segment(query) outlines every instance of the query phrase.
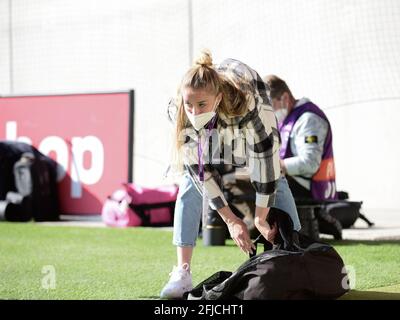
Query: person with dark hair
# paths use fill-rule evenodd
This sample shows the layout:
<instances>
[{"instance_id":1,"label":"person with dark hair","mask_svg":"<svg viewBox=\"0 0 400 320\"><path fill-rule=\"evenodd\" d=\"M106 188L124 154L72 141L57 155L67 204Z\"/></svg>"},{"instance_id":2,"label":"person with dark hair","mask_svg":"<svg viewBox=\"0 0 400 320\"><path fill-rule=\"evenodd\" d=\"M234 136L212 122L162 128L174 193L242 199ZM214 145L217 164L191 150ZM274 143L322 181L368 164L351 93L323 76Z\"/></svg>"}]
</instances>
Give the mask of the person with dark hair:
<instances>
[{"instance_id":1,"label":"person with dark hair","mask_svg":"<svg viewBox=\"0 0 400 320\"><path fill-rule=\"evenodd\" d=\"M310 199L319 201L328 200L336 200L337 197L331 127L328 118L320 108L307 98L295 99L291 91L285 81L275 75L269 75L264 78L264 82L268 85L270 99L278 121L278 127L280 132L281 138L280 160L282 169L287 179L291 190L295 199Z\"/></svg>"},{"instance_id":2,"label":"person with dark hair","mask_svg":"<svg viewBox=\"0 0 400 320\"><path fill-rule=\"evenodd\" d=\"M161 298L181 298L185 292L192 290L192 279L190 265L202 215L203 222L209 206L219 214L227 226L231 237L239 248L247 254L255 249L245 222L232 212L221 189L221 173L217 168L222 164L248 168L250 180L255 190L255 213L254 224L264 238L275 245L284 240L280 236L282 227L289 225L294 234L301 228L293 198L286 180L281 174L279 159L280 140L275 116L267 95L266 85L258 74L244 63L233 59L227 59L218 65L213 65L210 51L203 51L192 67L185 74L179 87L177 96L169 104L169 113L175 127L175 157L170 167L183 175L175 207L173 244L177 246L177 266L173 268L170 279L161 292Z\"/></svg>"}]
</instances>

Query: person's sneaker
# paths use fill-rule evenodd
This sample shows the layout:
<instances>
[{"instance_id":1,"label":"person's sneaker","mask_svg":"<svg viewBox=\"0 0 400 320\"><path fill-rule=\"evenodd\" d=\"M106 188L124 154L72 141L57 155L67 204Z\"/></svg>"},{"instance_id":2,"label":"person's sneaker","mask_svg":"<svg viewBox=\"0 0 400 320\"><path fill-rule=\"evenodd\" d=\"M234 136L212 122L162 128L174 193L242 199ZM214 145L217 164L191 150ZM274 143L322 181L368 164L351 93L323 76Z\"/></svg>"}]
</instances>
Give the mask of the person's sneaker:
<instances>
[{"instance_id":1,"label":"person's sneaker","mask_svg":"<svg viewBox=\"0 0 400 320\"><path fill-rule=\"evenodd\" d=\"M167 284L165 285L160 294L160 298L171 299L179 299L183 298L184 293L193 289L191 272L189 270L189 265L186 263L179 267L174 266L172 272L169 274L170 278Z\"/></svg>"}]
</instances>

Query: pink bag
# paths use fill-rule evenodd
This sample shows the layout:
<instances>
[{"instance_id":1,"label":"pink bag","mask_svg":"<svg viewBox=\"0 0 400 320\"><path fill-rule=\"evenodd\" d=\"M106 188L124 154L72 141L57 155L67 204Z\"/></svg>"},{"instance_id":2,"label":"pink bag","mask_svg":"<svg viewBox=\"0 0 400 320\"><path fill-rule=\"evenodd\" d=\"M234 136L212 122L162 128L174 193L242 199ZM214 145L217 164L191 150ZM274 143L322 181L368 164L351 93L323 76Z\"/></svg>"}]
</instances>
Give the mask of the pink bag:
<instances>
[{"instance_id":1,"label":"pink bag","mask_svg":"<svg viewBox=\"0 0 400 320\"><path fill-rule=\"evenodd\" d=\"M112 227L148 226L171 226L173 223L173 212L179 188L175 185L158 187L159 188L147 188L141 187L132 183L124 183L122 188L117 190L104 202L102 210L102 218L105 224Z\"/></svg>"}]
</instances>

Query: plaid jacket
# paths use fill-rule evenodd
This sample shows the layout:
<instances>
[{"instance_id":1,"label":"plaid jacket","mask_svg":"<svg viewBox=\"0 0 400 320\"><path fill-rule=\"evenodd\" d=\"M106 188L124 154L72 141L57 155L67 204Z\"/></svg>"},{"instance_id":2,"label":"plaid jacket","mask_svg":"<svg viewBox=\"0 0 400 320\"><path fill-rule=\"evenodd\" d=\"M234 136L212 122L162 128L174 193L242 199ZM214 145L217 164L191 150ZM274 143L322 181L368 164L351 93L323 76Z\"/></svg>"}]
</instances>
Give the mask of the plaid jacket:
<instances>
[{"instance_id":1,"label":"plaid jacket","mask_svg":"<svg viewBox=\"0 0 400 320\"><path fill-rule=\"evenodd\" d=\"M274 204L276 187L280 174L279 152L280 144L280 137L277 127L277 122L267 95L267 86L255 71L242 62L232 59L228 59L214 67L217 71L235 82L247 94L248 106L248 112L243 116L229 117L222 113L218 114L218 118L213 130L201 129L198 133L188 121L184 134L183 157L185 166L200 193L204 190L212 208L217 209L226 206L227 202L221 190L221 169L226 165L232 165L238 167L247 167L251 182L256 191L256 205L262 207L269 207ZM203 156L205 166L204 179L204 185L199 179L199 160L198 145L199 141L206 146ZM177 108L176 103L170 103L168 111L171 119L175 119Z\"/></svg>"}]
</instances>

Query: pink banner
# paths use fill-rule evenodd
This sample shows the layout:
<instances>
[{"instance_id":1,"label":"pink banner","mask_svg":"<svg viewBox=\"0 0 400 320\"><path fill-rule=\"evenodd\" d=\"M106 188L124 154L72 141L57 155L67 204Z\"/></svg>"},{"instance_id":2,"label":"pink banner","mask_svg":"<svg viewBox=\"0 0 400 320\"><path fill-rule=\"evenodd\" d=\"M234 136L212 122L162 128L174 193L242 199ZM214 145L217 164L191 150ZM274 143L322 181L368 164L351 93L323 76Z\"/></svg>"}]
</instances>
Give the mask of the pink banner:
<instances>
[{"instance_id":1,"label":"pink banner","mask_svg":"<svg viewBox=\"0 0 400 320\"><path fill-rule=\"evenodd\" d=\"M64 95L6 97L0 98L0 139L27 142L58 162L59 166L58 177L62 214L100 214L103 202L121 183L129 180L132 170L133 95L132 91L123 93L78 94Z\"/></svg>"}]
</instances>

